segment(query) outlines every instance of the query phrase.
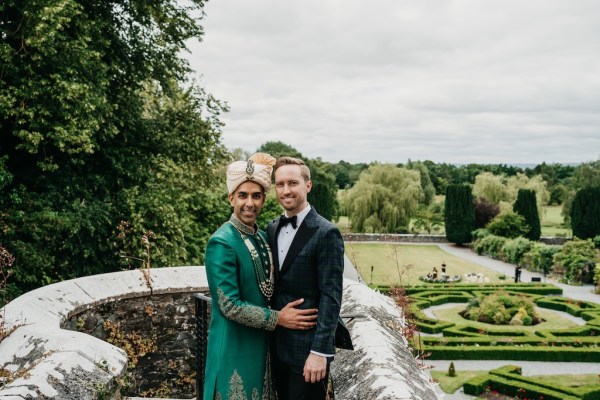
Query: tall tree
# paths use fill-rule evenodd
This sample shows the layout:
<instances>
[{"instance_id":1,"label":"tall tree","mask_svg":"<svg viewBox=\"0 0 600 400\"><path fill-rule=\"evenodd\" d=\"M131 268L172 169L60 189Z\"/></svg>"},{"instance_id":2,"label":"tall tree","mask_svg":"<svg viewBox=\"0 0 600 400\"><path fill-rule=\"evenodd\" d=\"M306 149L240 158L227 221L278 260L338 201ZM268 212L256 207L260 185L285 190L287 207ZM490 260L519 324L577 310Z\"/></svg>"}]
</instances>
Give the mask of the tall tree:
<instances>
[{"instance_id":1,"label":"tall tree","mask_svg":"<svg viewBox=\"0 0 600 400\"><path fill-rule=\"evenodd\" d=\"M219 114L226 109L211 96L186 80L189 67L181 55L187 39L201 36L202 1L192 0L182 3L175 0L145 1L102 1L78 0L29 1L5 0L0 6L0 161L0 240L16 257L14 278L22 291L70 277L114 270L120 266L119 251L124 248L118 236L119 221L128 221L134 241L140 242L143 232L155 231L154 265L202 262L204 244L226 204L222 196L215 194L214 166L224 161L225 152L220 142ZM127 245L131 252L138 246Z\"/></svg>"},{"instance_id":2,"label":"tall tree","mask_svg":"<svg viewBox=\"0 0 600 400\"><path fill-rule=\"evenodd\" d=\"M509 196L503 176L495 175L490 172L484 172L476 176L473 188L473 195L479 198L482 198L494 204L498 204L499 202L508 200Z\"/></svg>"},{"instance_id":3,"label":"tall tree","mask_svg":"<svg viewBox=\"0 0 600 400\"><path fill-rule=\"evenodd\" d=\"M471 239L471 233L475 228L475 210L471 186L462 184L454 184L448 186L446 191L445 208L445 223L446 237L450 242L458 244L470 243Z\"/></svg>"},{"instance_id":4,"label":"tall tree","mask_svg":"<svg viewBox=\"0 0 600 400\"><path fill-rule=\"evenodd\" d=\"M572 208L571 220L573 236L583 239L593 238L600 234L600 187L586 187L577 192L573 201Z\"/></svg>"},{"instance_id":5,"label":"tall tree","mask_svg":"<svg viewBox=\"0 0 600 400\"><path fill-rule=\"evenodd\" d=\"M524 189L519 189L516 201L513 206L513 211L523 217L528 227L528 230L525 236L529 239L534 241L538 241L541 234L541 229L536 198L536 194L534 190Z\"/></svg>"},{"instance_id":6,"label":"tall tree","mask_svg":"<svg viewBox=\"0 0 600 400\"><path fill-rule=\"evenodd\" d=\"M419 203L423 196L420 179L420 175L418 171L399 168L390 164L375 164L362 173L358 181L344 196L342 202L350 220L354 232L366 232L395 233L407 230L411 218L417 211Z\"/></svg>"}]
</instances>

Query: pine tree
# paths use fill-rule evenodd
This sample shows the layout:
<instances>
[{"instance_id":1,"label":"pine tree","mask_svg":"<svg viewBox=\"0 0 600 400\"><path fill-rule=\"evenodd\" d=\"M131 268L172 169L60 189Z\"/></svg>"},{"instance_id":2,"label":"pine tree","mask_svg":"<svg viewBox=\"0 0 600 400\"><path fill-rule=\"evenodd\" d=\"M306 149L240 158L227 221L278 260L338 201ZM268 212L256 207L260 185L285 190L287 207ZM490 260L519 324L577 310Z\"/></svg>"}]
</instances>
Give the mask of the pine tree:
<instances>
[{"instance_id":1,"label":"pine tree","mask_svg":"<svg viewBox=\"0 0 600 400\"><path fill-rule=\"evenodd\" d=\"M576 194L572 204L571 215L571 224L573 232L573 236L583 239L593 238L600 234L600 187L588 187L579 190Z\"/></svg>"},{"instance_id":2,"label":"pine tree","mask_svg":"<svg viewBox=\"0 0 600 400\"><path fill-rule=\"evenodd\" d=\"M525 189L519 189L516 201L513 206L513 211L518 214L524 217L525 221L529 228L526 237L531 240L538 241L541 234L541 229L539 216L537 207L535 190Z\"/></svg>"},{"instance_id":3,"label":"pine tree","mask_svg":"<svg viewBox=\"0 0 600 400\"><path fill-rule=\"evenodd\" d=\"M470 186L461 184L452 184L447 187L445 203L445 222L446 238L451 242L458 244L469 243L471 240L471 233L475 226L475 209L473 201L473 197Z\"/></svg>"}]
</instances>

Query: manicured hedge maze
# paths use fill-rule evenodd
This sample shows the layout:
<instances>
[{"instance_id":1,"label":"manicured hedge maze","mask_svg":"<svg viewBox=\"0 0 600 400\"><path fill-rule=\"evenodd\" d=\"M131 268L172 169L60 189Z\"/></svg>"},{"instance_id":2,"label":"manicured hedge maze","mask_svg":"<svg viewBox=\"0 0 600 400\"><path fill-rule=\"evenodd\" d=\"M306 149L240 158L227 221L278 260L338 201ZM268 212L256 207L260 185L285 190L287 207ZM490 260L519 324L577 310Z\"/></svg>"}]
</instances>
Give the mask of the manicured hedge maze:
<instances>
[{"instance_id":1,"label":"manicured hedge maze","mask_svg":"<svg viewBox=\"0 0 600 400\"><path fill-rule=\"evenodd\" d=\"M444 336L420 336L422 350L433 360L515 360L553 362L600 362L600 304L580 301L552 296L562 294L561 288L548 284L520 284L516 285L476 284L450 286L446 285L432 286L417 286L407 289L407 293L414 300L416 323L422 333L440 334ZM467 302L478 293L492 293L499 290L515 294L526 294L540 307L565 312L585 320L587 325L563 330L550 330L526 331L510 326L491 326L487 330L470 324L465 319L465 324L457 325L452 323L426 317L420 310L426 308L451 302ZM484 378L475 378L464 385L465 394L480 395L489 387L501 393L522 398L567 399L600 399L600 385L578 389L540 385L516 372L517 367L502 368L490 372Z\"/></svg>"}]
</instances>

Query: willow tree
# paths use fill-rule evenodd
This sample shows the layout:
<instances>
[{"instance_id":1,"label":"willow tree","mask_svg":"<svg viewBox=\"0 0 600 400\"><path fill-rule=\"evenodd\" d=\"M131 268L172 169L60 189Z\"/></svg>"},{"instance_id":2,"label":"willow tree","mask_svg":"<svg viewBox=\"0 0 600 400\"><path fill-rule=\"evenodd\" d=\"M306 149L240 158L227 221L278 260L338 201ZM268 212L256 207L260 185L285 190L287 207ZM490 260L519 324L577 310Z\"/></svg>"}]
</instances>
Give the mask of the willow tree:
<instances>
[{"instance_id":1,"label":"willow tree","mask_svg":"<svg viewBox=\"0 0 600 400\"><path fill-rule=\"evenodd\" d=\"M343 195L342 201L349 218L353 231L368 233L396 233L407 229L411 218L416 214L419 203L423 197L423 193L421 185L421 179L419 171L400 168L390 164L377 164L371 166L361 174L357 183Z\"/></svg>"},{"instance_id":2,"label":"willow tree","mask_svg":"<svg viewBox=\"0 0 600 400\"><path fill-rule=\"evenodd\" d=\"M475 181L472 192L475 197L485 199L493 204L497 204L503 201L507 201L509 197L508 191L504 179L501 175L495 175L490 172L484 172L479 174L475 177Z\"/></svg>"}]
</instances>

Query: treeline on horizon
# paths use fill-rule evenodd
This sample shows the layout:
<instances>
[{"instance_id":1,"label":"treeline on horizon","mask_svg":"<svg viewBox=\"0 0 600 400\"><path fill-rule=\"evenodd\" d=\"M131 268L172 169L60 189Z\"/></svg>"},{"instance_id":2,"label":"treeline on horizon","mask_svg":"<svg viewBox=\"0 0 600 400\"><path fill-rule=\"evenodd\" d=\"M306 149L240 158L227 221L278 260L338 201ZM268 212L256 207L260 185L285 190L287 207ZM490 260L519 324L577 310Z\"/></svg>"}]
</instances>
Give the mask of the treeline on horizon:
<instances>
[{"instance_id":1,"label":"treeline on horizon","mask_svg":"<svg viewBox=\"0 0 600 400\"><path fill-rule=\"evenodd\" d=\"M568 190L573 184L573 177L579 168L593 168L594 161L583 160L579 165L543 162L532 167L523 167L507 164L480 164L476 163L464 164L438 163L428 160L423 161L415 160L408 160L407 162L394 164L398 167L405 167L409 169L419 168L424 166L437 195L444 195L449 184L474 184L477 175L487 172L508 177L522 174L530 178L540 175L547 184L551 195L549 205L560 205L565 201ZM336 163L329 163L339 189L348 189L356 183L362 171L366 170L369 166L380 164L379 162L365 163L350 163L342 160Z\"/></svg>"}]
</instances>

